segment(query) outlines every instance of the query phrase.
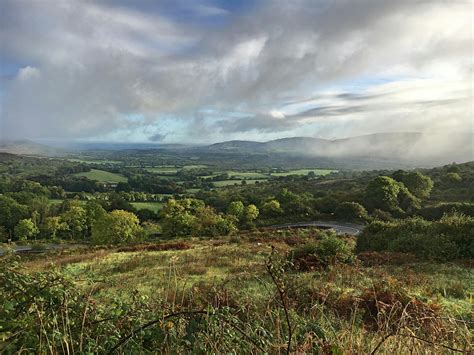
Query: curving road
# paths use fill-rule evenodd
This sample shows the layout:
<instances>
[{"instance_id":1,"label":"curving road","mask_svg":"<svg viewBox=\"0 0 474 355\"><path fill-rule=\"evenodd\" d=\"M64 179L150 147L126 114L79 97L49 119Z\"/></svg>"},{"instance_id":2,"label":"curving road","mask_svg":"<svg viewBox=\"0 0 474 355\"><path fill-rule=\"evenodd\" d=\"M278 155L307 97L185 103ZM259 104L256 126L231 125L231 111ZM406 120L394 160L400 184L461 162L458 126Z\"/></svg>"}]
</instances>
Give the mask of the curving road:
<instances>
[{"instance_id":1,"label":"curving road","mask_svg":"<svg viewBox=\"0 0 474 355\"><path fill-rule=\"evenodd\" d=\"M328 221L311 221L309 222L300 222L280 224L276 225L272 225L268 227L273 229L278 228L295 228L316 227L320 227L326 229L331 229L335 230L338 235L342 235L347 234L356 235L360 234L364 227L363 225L342 222Z\"/></svg>"},{"instance_id":2,"label":"curving road","mask_svg":"<svg viewBox=\"0 0 474 355\"><path fill-rule=\"evenodd\" d=\"M295 228L318 227L326 229L334 229L338 235L350 234L351 235L356 235L360 234L364 227L363 225L349 223L330 221L311 221L307 222L298 222L272 225L264 228L278 229L279 228ZM41 253L55 249L64 249L78 247L78 244L45 244L41 249L37 249L30 245L15 245L10 248L16 253ZM0 247L0 256L5 255L5 251Z\"/></svg>"}]
</instances>

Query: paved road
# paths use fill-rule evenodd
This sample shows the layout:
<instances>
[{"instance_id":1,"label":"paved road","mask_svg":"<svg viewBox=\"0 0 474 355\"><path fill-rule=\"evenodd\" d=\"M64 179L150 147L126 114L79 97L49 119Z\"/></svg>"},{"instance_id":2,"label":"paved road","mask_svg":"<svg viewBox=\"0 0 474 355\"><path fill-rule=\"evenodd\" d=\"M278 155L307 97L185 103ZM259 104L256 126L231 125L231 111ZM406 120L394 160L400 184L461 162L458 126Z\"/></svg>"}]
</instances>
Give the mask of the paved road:
<instances>
[{"instance_id":1,"label":"paved road","mask_svg":"<svg viewBox=\"0 0 474 355\"><path fill-rule=\"evenodd\" d=\"M346 234L357 235L361 232L364 227L363 225L349 223L328 221L311 221L309 222L298 222L273 225L266 228L273 228L271 229L284 228L295 228L318 227L335 230L338 235L342 235ZM12 246L13 251L17 253L41 253L49 250L58 249L62 249L78 247L80 245L74 244L45 244L41 249L35 248L29 244L24 246L18 245ZM5 251L0 247L0 256L5 255Z\"/></svg>"},{"instance_id":2,"label":"paved road","mask_svg":"<svg viewBox=\"0 0 474 355\"><path fill-rule=\"evenodd\" d=\"M269 226L271 228L293 228L316 227L320 227L326 229L331 229L335 230L338 235L348 234L355 235L359 235L365 226L351 223L338 222L328 221L311 221L309 222L302 222L288 223Z\"/></svg>"},{"instance_id":3,"label":"paved road","mask_svg":"<svg viewBox=\"0 0 474 355\"><path fill-rule=\"evenodd\" d=\"M80 246L77 244L44 244L40 247L42 248L35 247L31 245L14 245L9 248L12 250L16 253L41 253L45 252L49 250L55 250L72 248ZM0 247L0 256L4 255L6 251Z\"/></svg>"}]
</instances>

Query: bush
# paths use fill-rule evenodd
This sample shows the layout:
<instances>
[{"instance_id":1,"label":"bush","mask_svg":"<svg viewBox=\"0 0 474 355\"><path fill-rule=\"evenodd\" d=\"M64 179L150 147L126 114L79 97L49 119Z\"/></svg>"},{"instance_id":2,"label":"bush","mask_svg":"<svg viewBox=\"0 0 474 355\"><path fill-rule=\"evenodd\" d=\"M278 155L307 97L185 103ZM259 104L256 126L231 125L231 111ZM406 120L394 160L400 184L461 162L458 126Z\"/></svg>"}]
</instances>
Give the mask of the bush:
<instances>
[{"instance_id":1,"label":"bush","mask_svg":"<svg viewBox=\"0 0 474 355\"><path fill-rule=\"evenodd\" d=\"M289 258L293 263L296 269L303 271L324 267L338 263L348 263L352 261L354 256L352 251L348 244L343 239L338 237L333 233L329 232L318 242L312 242L296 248L290 252Z\"/></svg>"},{"instance_id":2,"label":"bush","mask_svg":"<svg viewBox=\"0 0 474 355\"><path fill-rule=\"evenodd\" d=\"M335 212L337 217L345 220L354 221L365 221L368 216L366 209L360 204L355 202L343 202L337 207Z\"/></svg>"},{"instance_id":3,"label":"bush","mask_svg":"<svg viewBox=\"0 0 474 355\"><path fill-rule=\"evenodd\" d=\"M432 222L424 220L418 217L394 222L389 222L375 221L369 224L358 237L356 249L358 252L369 251L380 251L403 252L412 253L420 257L444 260L452 260L458 258L474 258L474 218L458 214L452 215L445 215L442 219Z\"/></svg>"},{"instance_id":4,"label":"bush","mask_svg":"<svg viewBox=\"0 0 474 355\"><path fill-rule=\"evenodd\" d=\"M452 203L441 203L434 206L425 207L419 210L417 214L425 219L430 220L436 220L442 218L445 214L449 213L453 214L454 213L461 213L468 216L474 217L474 204L468 203L450 202Z\"/></svg>"}]
</instances>

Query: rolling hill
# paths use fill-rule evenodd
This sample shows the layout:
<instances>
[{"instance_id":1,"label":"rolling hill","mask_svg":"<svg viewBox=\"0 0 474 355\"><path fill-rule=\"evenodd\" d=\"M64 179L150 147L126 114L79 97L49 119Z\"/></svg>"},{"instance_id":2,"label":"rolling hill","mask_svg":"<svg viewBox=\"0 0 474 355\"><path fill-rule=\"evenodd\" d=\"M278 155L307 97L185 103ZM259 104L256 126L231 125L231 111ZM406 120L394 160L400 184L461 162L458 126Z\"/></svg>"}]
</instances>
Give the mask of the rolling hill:
<instances>
[{"instance_id":1,"label":"rolling hill","mask_svg":"<svg viewBox=\"0 0 474 355\"><path fill-rule=\"evenodd\" d=\"M410 132L408 133L380 133L334 140L306 137L295 137L279 139L266 142L240 141L233 141L218 143L202 148L213 151L268 153L282 153L310 157L376 159L398 162L406 162L428 166L453 162L466 162L474 159L474 135L467 133L443 134Z\"/></svg>"}]
</instances>

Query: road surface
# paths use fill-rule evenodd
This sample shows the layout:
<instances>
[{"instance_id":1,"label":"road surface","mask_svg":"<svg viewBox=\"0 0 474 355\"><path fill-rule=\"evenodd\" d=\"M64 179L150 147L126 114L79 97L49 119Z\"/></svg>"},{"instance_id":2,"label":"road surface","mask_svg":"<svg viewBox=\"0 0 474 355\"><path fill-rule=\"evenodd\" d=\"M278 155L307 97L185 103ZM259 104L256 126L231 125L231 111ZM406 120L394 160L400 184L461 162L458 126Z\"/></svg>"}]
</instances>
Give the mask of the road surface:
<instances>
[{"instance_id":1,"label":"road surface","mask_svg":"<svg viewBox=\"0 0 474 355\"><path fill-rule=\"evenodd\" d=\"M363 225L349 223L328 221L311 221L307 222L299 222L280 224L268 226L267 228L275 229L284 228L294 228L317 227L335 230L338 235L350 234L351 235L358 235L364 227ZM39 248L29 245L16 245L10 247L16 253L40 253L55 249L62 249L78 247L78 244L46 244ZM0 247L0 256L5 255L5 251Z\"/></svg>"},{"instance_id":2,"label":"road surface","mask_svg":"<svg viewBox=\"0 0 474 355\"><path fill-rule=\"evenodd\" d=\"M335 230L338 235L342 235L347 234L356 235L360 234L364 227L365 226L351 223L340 222L325 221L311 221L307 222L298 222L281 224L269 226L269 228L275 229L276 228L293 228L316 227L320 227L326 229L331 229Z\"/></svg>"}]
</instances>

